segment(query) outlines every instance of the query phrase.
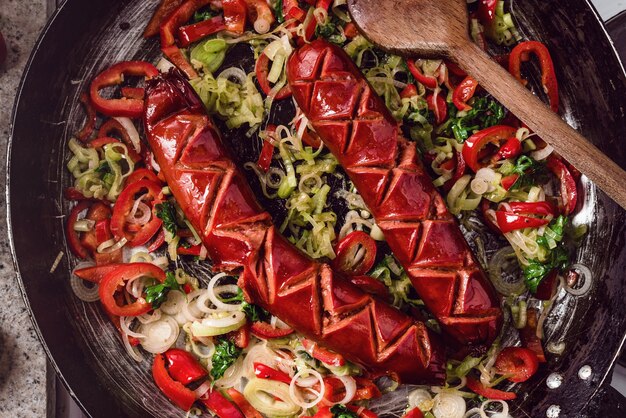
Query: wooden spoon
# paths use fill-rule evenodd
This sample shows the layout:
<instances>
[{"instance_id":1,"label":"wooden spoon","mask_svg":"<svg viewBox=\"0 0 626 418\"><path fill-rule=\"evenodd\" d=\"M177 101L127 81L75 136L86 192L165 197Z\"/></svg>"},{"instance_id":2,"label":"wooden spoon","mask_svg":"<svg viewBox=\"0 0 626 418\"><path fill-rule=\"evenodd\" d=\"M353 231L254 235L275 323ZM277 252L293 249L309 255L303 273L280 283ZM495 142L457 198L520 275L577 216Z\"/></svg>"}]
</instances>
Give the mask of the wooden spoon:
<instances>
[{"instance_id":1,"label":"wooden spoon","mask_svg":"<svg viewBox=\"0 0 626 418\"><path fill-rule=\"evenodd\" d=\"M349 11L356 24L370 41L385 50L402 55L445 58L454 62L477 80L479 84L557 151L561 155L596 184L610 197L626 210L626 172L566 123L482 50L470 40L466 0L348 0Z\"/></svg>"}]
</instances>

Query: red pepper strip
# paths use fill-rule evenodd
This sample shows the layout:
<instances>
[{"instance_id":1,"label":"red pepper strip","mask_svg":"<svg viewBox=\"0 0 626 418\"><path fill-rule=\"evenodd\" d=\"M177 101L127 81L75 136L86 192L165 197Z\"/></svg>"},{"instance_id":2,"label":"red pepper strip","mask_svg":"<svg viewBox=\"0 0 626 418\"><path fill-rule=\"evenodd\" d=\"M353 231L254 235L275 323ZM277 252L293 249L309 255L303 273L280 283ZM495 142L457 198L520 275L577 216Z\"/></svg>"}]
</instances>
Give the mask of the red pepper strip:
<instances>
[{"instance_id":1,"label":"red pepper strip","mask_svg":"<svg viewBox=\"0 0 626 418\"><path fill-rule=\"evenodd\" d=\"M548 202L543 201L541 202L511 202L507 203L510 212L515 214L538 215L548 216L549 215L556 215L555 208Z\"/></svg>"},{"instance_id":2,"label":"red pepper strip","mask_svg":"<svg viewBox=\"0 0 626 418\"><path fill-rule=\"evenodd\" d=\"M378 418L377 414L361 406L349 405L347 405L347 408L357 414L359 418Z\"/></svg>"},{"instance_id":3,"label":"red pepper strip","mask_svg":"<svg viewBox=\"0 0 626 418\"><path fill-rule=\"evenodd\" d=\"M350 281L364 291L377 296L383 299L387 299L389 297L389 293L388 289L385 284L378 280L369 276L363 275L357 276L351 276Z\"/></svg>"},{"instance_id":4,"label":"red pepper strip","mask_svg":"<svg viewBox=\"0 0 626 418\"><path fill-rule=\"evenodd\" d=\"M471 390L477 394L486 398L493 400L512 400L517 398L516 394L512 392L507 392L491 388L486 387L479 381L471 377L467 377L466 386Z\"/></svg>"},{"instance_id":5,"label":"red pepper strip","mask_svg":"<svg viewBox=\"0 0 626 418\"><path fill-rule=\"evenodd\" d=\"M157 176L152 170L145 168L140 168L135 170L127 177L126 181L126 185L134 183L141 180L148 180L158 184L160 181Z\"/></svg>"},{"instance_id":6,"label":"red pepper strip","mask_svg":"<svg viewBox=\"0 0 626 418\"><path fill-rule=\"evenodd\" d=\"M320 406L331 405L337 404L344 398L345 392L345 384L335 376L323 377L324 394L323 398L320 402ZM319 384L314 385L315 390L320 391Z\"/></svg>"},{"instance_id":7,"label":"red pepper strip","mask_svg":"<svg viewBox=\"0 0 626 418\"><path fill-rule=\"evenodd\" d=\"M191 19L194 13L199 9L209 4L211 0L186 0L163 20L160 26L160 33L161 49L174 45L176 41L175 34L179 27Z\"/></svg>"},{"instance_id":8,"label":"red pepper strip","mask_svg":"<svg viewBox=\"0 0 626 418\"><path fill-rule=\"evenodd\" d=\"M527 311L527 322L525 327L519 331L521 341L523 346L529 349L535 353L540 363L545 363L546 361L545 354L543 349L541 340L537 337L538 315L538 311L534 308L529 308Z\"/></svg>"},{"instance_id":9,"label":"red pepper strip","mask_svg":"<svg viewBox=\"0 0 626 418\"><path fill-rule=\"evenodd\" d=\"M427 96L426 100L429 110L433 111L435 116L435 120L438 125L442 123L446 120L448 114L448 110L446 100L438 93L435 101L435 95L431 94Z\"/></svg>"},{"instance_id":10,"label":"red pepper strip","mask_svg":"<svg viewBox=\"0 0 626 418\"><path fill-rule=\"evenodd\" d=\"M269 67L269 63L270 61L266 54L262 53L259 57L256 63L255 70L256 75L258 83L265 95L269 95L272 89L272 87L267 79L270 70ZM274 97L275 100L280 100L289 97L292 93L289 84L287 84L278 91Z\"/></svg>"},{"instance_id":11,"label":"red pepper strip","mask_svg":"<svg viewBox=\"0 0 626 418\"><path fill-rule=\"evenodd\" d=\"M318 411L312 418L333 418L333 414L330 410L330 406L326 406L321 408Z\"/></svg>"},{"instance_id":12,"label":"red pepper strip","mask_svg":"<svg viewBox=\"0 0 626 418\"><path fill-rule=\"evenodd\" d=\"M358 29L356 26L353 22L348 22L344 28L344 32L345 36L349 39L353 39L355 37L360 34L359 33Z\"/></svg>"},{"instance_id":13,"label":"red pepper strip","mask_svg":"<svg viewBox=\"0 0 626 418\"><path fill-rule=\"evenodd\" d=\"M227 30L232 33L242 35L245 29L247 8L244 0L223 0L222 2L224 17L224 22Z\"/></svg>"},{"instance_id":14,"label":"red pepper strip","mask_svg":"<svg viewBox=\"0 0 626 418\"><path fill-rule=\"evenodd\" d=\"M152 242L148 247L148 252L154 252L156 251L164 244L165 240L165 233L163 229L161 229Z\"/></svg>"},{"instance_id":15,"label":"red pepper strip","mask_svg":"<svg viewBox=\"0 0 626 418\"><path fill-rule=\"evenodd\" d=\"M142 76L149 78L155 77L159 72L152 64L142 61L125 61L116 64L105 70L93 79L90 86L90 97L93 105L96 110L108 116L124 116L132 118L137 118L141 116L143 112L143 100L122 98L120 99L106 99L100 96L99 91L105 87L117 85L121 84L125 75Z\"/></svg>"},{"instance_id":16,"label":"red pepper strip","mask_svg":"<svg viewBox=\"0 0 626 418\"><path fill-rule=\"evenodd\" d=\"M285 383L289 385L291 382L292 378L288 375L282 371L276 370L262 363L254 362L254 370L255 376L261 379L273 380Z\"/></svg>"},{"instance_id":17,"label":"red pepper strip","mask_svg":"<svg viewBox=\"0 0 626 418\"><path fill-rule=\"evenodd\" d=\"M403 417L404 418L423 418L424 416L422 412L419 408L416 407L407 412Z\"/></svg>"},{"instance_id":18,"label":"red pepper strip","mask_svg":"<svg viewBox=\"0 0 626 418\"><path fill-rule=\"evenodd\" d=\"M171 377L175 380L185 385L195 382L207 376L207 370L188 352L184 350L176 348L167 350L164 354L167 364L167 369Z\"/></svg>"},{"instance_id":19,"label":"red pepper strip","mask_svg":"<svg viewBox=\"0 0 626 418\"><path fill-rule=\"evenodd\" d=\"M232 402L236 404L239 409L244 415L247 418L263 418L261 414L257 411L254 408L246 399L240 392L233 388L228 388L226 392L232 401Z\"/></svg>"},{"instance_id":20,"label":"red pepper strip","mask_svg":"<svg viewBox=\"0 0 626 418\"><path fill-rule=\"evenodd\" d=\"M82 259L86 259L90 256L88 250L83 246L78 233L74 229L74 225L78 219L80 213L89 208L91 202L83 200L78 202L71 210L66 223L66 236L70 249L74 255Z\"/></svg>"},{"instance_id":21,"label":"red pepper strip","mask_svg":"<svg viewBox=\"0 0 626 418\"><path fill-rule=\"evenodd\" d=\"M200 256L202 247L199 243L198 245L194 245L187 248L186 248L182 246L177 248L177 254L181 255Z\"/></svg>"},{"instance_id":22,"label":"red pepper strip","mask_svg":"<svg viewBox=\"0 0 626 418\"><path fill-rule=\"evenodd\" d=\"M179 69L190 79L194 79L199 77L198 74L179 48L175 44L170 46L162 49L163 54Z\"/></svg>"},{"instance_id":23,"label":"red pepper strip","mask_svg":"<svg viewBox=\"0 0 626 418\"><path fill-rule=\"evenodd\" d=\"M83 92L80 96L80 100L85 110L86 114L86 118L85 123L79 132L76 133L76 137L82 142L86 142L88 138L92 135L95 130L95 126L97 117L96 112L92 105L91 101L87 93Z\"/></svg>"},{"instance_id":24,"label":"red pepper strip","mask_svg":"<svg viewBox=\"0 0 626 418\"><path fill-rule=\"evenodd\" d=\"M138 316L148 312L153 309L152 305L141 298L129 304L121 306L116 301L114 296L118 290L118 286L125 286L126 282L132 279L143 277L150 277L160 282L164 282L166 277L164 271L153 264L147 263L128 263L108 273L101 279L99 290L100 299L105 309L113 315L124 316Z\"/></svg>"},{"instance_id":25,"label":"red pepper strip","mask_svg":"<svg viewBox=\"0 0 626 418\"><path fill-rule=\"evenodd\" d=\"M263 145L257 164L260 169L264 172L267 173L270 167L275 146L270 142L264 139Z\"/></svg>"},{"instance_id":26,"label":"red pepper strip","mask_svg":"<svg viewBox=\"0 0 626 418\"><path fill-rule=\"evenodd\" d=\"M317 0L316 6L315 7L316 9L320 8L325 10L328 11L333 1L331 0Z\"/></svg>"},{"instance_id":27,"label":"red pepper strip","mask_svg":"<svg viewBox=\"0 0 626 418\"><path fill-rule=\"evenodd\" d=\"M136 87L130 87L126 86L121 88L121 92L122 96L131 99L139 99L143 100L145 96L145 90L144 88Z\"/></svg>"},{"instance_id":28,"label":"red pepper strip","mask_svg":"<svg viewBox=\"0 0 626 418\"><path fill-rule=\"evenodd\" d=\"M407 66L409 70L415 79L426 87L431 89L435 89L438 85L438 81L436 77L428 75L424 75L421 69L416 65L414 60L409 59L407 62Z\"/></svg>"},{"instance_id":29,"label":"red pepper strip","mask_svg":"<svg viewBox=\"0 0 626 418\"><path fill-rule=\"evenodd\" d=\"M498 226L502 233L506 233L527 228L538 228L549 223L547 219L529 217L499 210L495 212Z\"/></svg>"},{"instance_id":30,"label":"red pepper strip","mask_svg":"<svg viewBox=\"0 0 626 418\"><path fill-rule=\"evenodd\" d=\"M85 217L85 218L96 222L107 219L110 219L111 215L111 210L109 206L101 202L95 202L89 209ZM95 253L98 246L101 242L98 242L95 231L96 230L92 230L87 232L83 232L81 235L81 242L82 246Z\"/></svg>"},{"instance_id":31,"label":"red pepper strip","mask_svg":"<svg viewBox=\"0 0 626 418\"><path fill-rule=\"evenodd\" d=\"M371 379L366 378L362 377L355 377L357 385L357 389L355 395L351 401L368 400L379 398L383 395L378 388Z\"/></svg>"},{"instance_id":32,"label":"red pepper strip","mask_svg":"<svg viewBox=\"0 0 626 418\"><path fill-rule=\"evenodd\" d=\"M416 84L409 84L401 91L400 96L402 98L410 98L417 95L417 89L415 85Z\"/></svg>"},{"instance_id":33,"label":"red pepper strip","mask_svg":"<svg viewBox=\"0 0 626 418\"><path fill-rule=\"evenodd\" d=\"M95 283L99 283L105 275L118 268L125 265L122 263L114 263L112 264L100 265L74 270L73 274L78 277L84 280Z\"/></svg>"},{"instance_id":34,"label":"red pepper strip","mask_svg":"<svg viewBox=\"0 0 626 418\"><path fill-rule=\"evenodd\" d=\"M450 72L454 75L458 77L465 78L467 77L467 73L462 69L455 63L451 61L446 60L445 63L449 71Z\"/></svg>"},{"instance_id":35,"label":"red pepper strip","mask_svg":"<svg viewBox=\"0 0 626 418\"><path fill-rule=\"evenodd\" d=\"M178 30L178 38L181 46L186 47L195 42L208 36L227 29L226 28L223 17L220 15L191 25L181 26Z\"/></svg>"},{"instance_id":36,"label":"red pepper strip","mask_svg":"<svg viewBox=\"0 0 626 418\"><path fill-rule=\"evenodd\" d=\"M501 179L501 183L503 188L508 191L512 188L515 183L516 183L520 176L519 174L511 174L513 175L506 176Z\"/></svg>"},{"instance_id":37,"label":"red pepper strip","mask_svg":"<svg viewBox=\"0 0 626 418\"><path fill-rule=\"evenodd\" d=\"M466 103L473 97L478 86L478 82L473 78L471 76L467 76L453 91L453 103L459 111L467 111L473 108Z\"/></svg>"},{"instance_id":38,"label":"red pepper strip","mask_svg":"<svg viewBox=\"0 0 626 418\"><path fill-rule=\"evenodd\" d=\"M444 184L444 190L449 191L460 178L465 174L466 168L466 164L464 159L463 154L455 149L454 156L454 163L455 165L453 177Z\"/></svg>"},{"instance_id":39,"label":"red pepper strip","mask_svg":"<svg viewBox=\"0 0 626 418\"><path fill-rule=\"evenodd\" d=\"M159 34L161 24L165 19L167 17L182 4L186 0L162 0L159 5L156 9L151 19L144 30L143 37L148 38Z\"/></svg>"},{"instance_id":40,"label":"red pepper strip","mask_svg":"<svg viewBox=\"0 0 626 418\"><path fill-rule=\"evenodd\" d=\"M533 296L540 300L544 300L546 301L551 299L555 292L559 281L558 274L558 270L552 270L539 284L535 293Z\"/></svg>"},{"instance_id":41,"label":"red pepper strip","mask_svg":"<svg viewBox=\"0 0 626 418\"><path fill-rule=\"evenodd\" d=\"M515 46L511 52L509 60L509 72L519 80L522 84L527 85L527 80L521 77L521 64L530 60L530 55L533 54L538 58L542 73L542 85L545 92L548 96L551 108L556 114L559 109L559 101L558 84L556 76L555 69L550 53L546 46L542 43L537 41L522 42Z\"/></svg>"},{"instance_id":42,"label":"red pepper strip","mask_svg":"<svg viewBox=\"0 0 626 418\"><path fill-rule=\"evenodd\" d=\"M196 395L195 392L187 388L181 383L174 380L169 374L165 366L165 361L162 354L157 354L155 357L152 368L152 372L153 378L157 386L169 400L182 409L188 411L193 405L196 399Z\"/></svg>"},{"instance_id":43,"label":"red pepper strip","mask_svg":"<svg viewBox=\"0 0 626 418\"><path fill-rule=\"evenodd\" d=\"M537 372L539 363L536 354L530 349L519 347L506 347L499 353L494 365L499 374L506 375L513 375L507 378L512 382L518 383L527 381L531 377Z\"/></svg>"},{"instance_id":44,"label":"red pepper strip","mask_svg":"<svg viewBox=\"0 0 626 418\"><path fill-rule=\"evenodd\" d=\"M135 346L139 345L140 341L135 337L125 335L125 332L122 330L120 322L120 317L116 315L114 315L110 313L104 309L104 311L107 316L118 332L119 332L122 339L127 338L131 346Z\"/></svg>"},{"instance_id":45,"label":"red pepper strip","mask_svg":"<svg viewBox=\"0 0 626 418\"><path fill-rule=\"evenodd\" d=\"M515 137L512 137L505 142L500 148L497 153L495 157L495 161L499 161L503 159L508 159L516 157L522 153L522 148L520 140Z\"/></svg>"},{"instance_id":46,"label":"red pepper strip","mask_svg":"<svg viewBox=\"0 0 626 418\"><path fill-rule=\"evenodd\" d=\"M480 0L478 6L478 17L482 25L489 26L493 21L495 17L497 2L498 4L498 0Z\"/></svg>"},{"instance_id":47,"label":"red pepper strip","mask_svg":"<svg viewBox=\"0 0 626 418\"><path fill-rule=\"evenodd\" d=\"M498 144L504 140L515 136L516 129L503 125L492 126L478 132L465 141L462 152L463 152L463 157L467 165L476 173L481 168L486 167L488 164L481 161L479 157L481 151L489 144Z\"/></svg>"},{"instance_id":48,"label":"red pepper strip","mask_svg":"<svg viewBox=\"0 0 626 418\"><path fill-rule=\"evenodd\" d=\"M137 231L133 235L128 229L129 224L126 219L132 208L135 202L135 196L147 190L148 195L146 199L152 199L152 208L160 201L159 196L162 190L160 184L147 180L142 180L129 184L120 194L114 206L111 222L111 230L116 239L120 239L124 237L128 240L129 246L133 247L145 244L157 233L162 224L161 219L152 214L150 220Z\"/></svg>"},{"instance_id":49,"label":"red pepper strip","mask_svg":"<svg viewBox=\"0 0 626 418\"><path fill-rule=\"evenodd\" d=\"M100 220L95 223L95 232L96 240L99 245L108 240L111 234L110 229L110 219L103 219L105 220Z\"/></svg>"},{"instance_id":50,"label":"red pepper strip","mask_svg":"<svg viewBox=\"0 0 626 418\"><path fill-rule=\"evenodd\" d=\"M291 328L279 328L273 327L268 323L259 321L251 323L251 332L256 336L264 339L281 338L291 334L295 331Z\"/></svg>"},{"instance_id":51,"label":"red pepper strip","mask_svg":"<svg viewBox=\"0 0 626 418\"><path fill-rule=\"evenodd\" d=\"M227 338L235 344L239 348L247 348L249 344L250 340L250 326L247 322L246 324L239 328L238 330L227 333Z\"/></svg>"},{"instance_id":52,"label":"red pepper strip","mask_svg":"<svg viewBox=\"0 0 626 418\"><path fill-rule=\"evenodd\" d=\"M326 364L338 367L345 365L345 360L343 356L339 354L326 349L320 346L316 343L302 337L301 341L303 346L308 353L314 358Z\"/></svg>"},{"instance_id":53,"label":"red pepper strip","mask_svg":"<svg viewBox=\"0 0 626 418\"><path fill-rule=\"evenodd\" d=\"M245 418L239 410L215 388L214 387L199 399L209 410L220 418Z\"/></svg>"},{"instance_id":54,"label":"red pepper strip","mask_svg":"<svg viewBox=\"0 0 626 418\"><path fill-rule=\"evenodd\" d=\"M103 123L100 127L98 131L98 138L107 137L112 137L114 133L118 135L121 140L127 147L129 155L135 163L141 159L139 155L136 151L129 134L122 124L115 119L109 119ZM91 141L92 145L95 140L94 140Z\"/></svg>"},{"instance_id":55,"label":"red pepper strip","mask_svg":"<svg viewBox=\"0 0 626 418\"><path fill-rule=\"evenodd\" d=\"M497 234L501 233L500 229L488 214L488 211L491 210L491 203L486 198L481 200L480 208L483 215L483 220L488 227L493 232Z\"/></svg>"},{"instance_id":56,"label":"red pepper strip","mask_svg":"<svg viewBox=\"0 0 626 418\"><path fill-rule=\"evenodd\" d=\"M551 171L558 177L560 182L561 204L560 209L564 215L568 215L574 212L577 206L578 194L576 181L570 171L561 159L553 155L550 155L547 160L547 168Z\"/></svg>"},{"instance_id":57,"label":"red pepper strip","mask_svg":"<svg viewBox=\"0 0 626 418\"><path fill-rule=\"evenodd\" d=\"M297 0L283 0L283 15L286 20L293 18L301 22L305 19L306 15L306 11L299 7Z\"/></svg>"},{"instance_id":58,"label":"red pepper strip","mask_svg":"<svg viewBox=\"0 0 626 418\"><path fill-rule=\"evenodd\" d=\"M358 276L363 275L369 271L373 266L376 258L377 249L375 240L363 231L353 231L341 240L338 244L336 250L337 255L332 264L335 269L345 274L352 276ZM355 266L354 262L354 256L361 247L366 251L363 257Z\"/></svg>"}]
</instances>

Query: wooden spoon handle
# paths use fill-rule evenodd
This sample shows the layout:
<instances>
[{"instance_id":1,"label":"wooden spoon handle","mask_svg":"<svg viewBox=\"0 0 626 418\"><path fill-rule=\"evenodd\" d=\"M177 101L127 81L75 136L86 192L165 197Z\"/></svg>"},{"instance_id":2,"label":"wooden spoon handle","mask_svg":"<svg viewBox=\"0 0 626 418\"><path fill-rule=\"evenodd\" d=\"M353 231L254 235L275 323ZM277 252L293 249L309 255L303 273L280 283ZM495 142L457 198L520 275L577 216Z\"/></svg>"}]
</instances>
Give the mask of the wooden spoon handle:
<instances>
[{"instance_id":1,"label":"wooden spoon handle","mask_svg":"<svg viewBox=\"0 0 626 418\"><path fill-rule=\"evenodd\" d=\"M555 113L520 83L503 68L476 45L468 41L450 52L450 55L460 67L477 80L479 84L557 151L561 155L596 184L610 197L622 207L626 209L626 172L580 134L563 121L559 115Z\"/></svg>"}]
</instances>

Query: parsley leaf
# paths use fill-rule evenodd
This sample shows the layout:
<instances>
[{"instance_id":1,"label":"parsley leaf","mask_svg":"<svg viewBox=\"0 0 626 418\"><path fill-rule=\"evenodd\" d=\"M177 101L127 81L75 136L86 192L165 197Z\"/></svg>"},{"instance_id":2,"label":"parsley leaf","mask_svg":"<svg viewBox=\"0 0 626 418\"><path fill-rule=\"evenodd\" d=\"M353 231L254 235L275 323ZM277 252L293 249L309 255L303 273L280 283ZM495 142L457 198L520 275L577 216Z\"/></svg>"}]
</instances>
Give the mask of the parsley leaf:
<instances>
[{"instance_id":1,"label":"parsley leaf","mask_svg":"<svg viewBox=\"0 0 626 418\"><path fill-rule=\"evenodd\" d=\"M238 287L238 292L235 296L228 298L222 298L223 303L234 302L242 302L242 310L246 315L251 322L265 321L270 318L270 313L264 309L256 305L247 303L243 296L243 291Z\"/></svg>"},{"instance_id":2,"label":"parsley leaf","mask_svg":"<svg viewBox=\"0 0 626 418\"><path fill-rule=\"evenodd\" d=\"M564 269L569 263L569 256L567 250L562 246L558 246L549 253L548 260L544 263L542 263L537 260L530 260L528 265L523 267L523 271L526 285L532 293L536 293L538 287L542 280L554 269Z\"/></svg>"},{"instance_id":3,"label":"parsley leaf","mask_svg":"<svg viewBox=\"0 0 626 418\"><path fill-rule=\"evenodd\" d=\"M166 274L166 279L163 283L159 283L149 286L145 289L146 297L146 301L152 304L153 308L156 309L160 307L162 303L166 300L169 291L174 290L180 291L181 289L180 284L176 280L175 274L169 270Z\"/></svg>"},{"instance_id":4,"label":"parsley leaf","mask_svg":"<svg viewBox=\"0 0 626 418\"><path fill-rule=\"evenodd\" d=\"M450 118L446 124L443 133L449 135L453 135L458 142L462 143L471 136L474 132L493 126L497 125L505 118L505 111L504 107L494 100L487 97L476 97L473 102L471 111L470 109L463 117L456 117L457 111L455 106L449 104L450 114L456 116Z\"/></svg>"},{"instance_id":5,"label":"parsley leaf","mask_svg":"<svg viewBox=\"0 0 626 418\"><path fill-rule=\"evenodd\" d=\"M176 211L173 204L169 201L165 201L165 202L155 205L156 212L156 216L162 220L164 228L173 235L175 235L178 229Z\"/></svg>"},{"instance_id":6,"label":"parsley leaf","mask_svg":"<svg viewBox=\"0 0 626 418\"><path fill-rule=\"evenodd\" d=\"M220 379L228 368L236 361L242 352L235 344L227 339L220 339L215 348L215 352L212 357L212 367L210 373L214 380Z\"/></svg>"},{"instance_id":7,"label":"parsley leaf","mask_svg":"<svg viewBox=\"0 0 626 418\"><path fill-rule=\"evenodd\" d=\"M283 0L277 0L274 6L274 10L277 22L280 24L284 23L285 19L285 18L283 14Z\"/></svg>"},{"instance_id":8,"label":"parsley leaf","mask_svg":"<svg viewBox=\"0 0 626 418\"><path fill-rule=\"evenodd\" d=\"M333 414L333 418L357 418L358 416L357 414L349 410L346 406L341 404L338 404L333 406L329 411Z\"/></svg>"},{"instance_id":9,"label":"parsley leaf","mask_svg":"<svg viewBox=\"0 0 626 418\"><path fill-rule=\"evenodd\" d=\"M544 178L547 174L547 170L544 163L535 160L531 157L523 155L516 160L514 169L513 170L513 174L517 174L520 176L511 188L511 190L519 189L536 185L537 184L543 182Z\"/></svg>"},{"instance_id":10,"label":"parsley leaf","mask_svg":"<svg viewBox=\"0 0 626 418\"><path fill-rule=\"evenodd\" d=\"M203 7L195 12L192 19L193 23L197 23L202 21L207 20L213 17L213 14L210 8L211 7Z\"/></svg>"}]
</instances>

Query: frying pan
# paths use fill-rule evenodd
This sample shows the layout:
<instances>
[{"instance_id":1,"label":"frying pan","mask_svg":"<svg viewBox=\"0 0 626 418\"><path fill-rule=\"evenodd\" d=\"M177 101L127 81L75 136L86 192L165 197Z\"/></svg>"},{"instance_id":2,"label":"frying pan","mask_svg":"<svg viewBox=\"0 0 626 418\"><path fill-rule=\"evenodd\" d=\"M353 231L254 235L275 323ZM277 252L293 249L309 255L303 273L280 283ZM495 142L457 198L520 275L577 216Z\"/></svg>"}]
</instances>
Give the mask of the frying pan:
<instances>
[{"instance_id":1,"label":"frying pan","mask_svg":"<svg viewBox=\"0 0 626 418\"><path fill-rule=\"evenodd\" d=\"M180 416L180 412L167 401L153 385L147 361L137 365L124 351L116 333L95 304L84 304L72 294L68 278L74 262L66 257L52 274L50 269L60 250L68 254L64 240L63 215L68 213L67 203L62 198L62 189L71 182L65 168L67 139L81 126L83 114L77 103L80 92L85 90L91 77L114 62L130 59L153 59L159 55L157 41L143 41L140 34L157 1L103 0L68 0L59 8L43 31L24 74L15 105L7 165L7 196L9 229L18 282L45 350L59 377L86 414L96 417ZM550 355L549 363L529 381L517 388L519 395L511 414L516 417L541 417L560 409L560 417L624 417L624 399L608 386L612 367L618 355L626 334L626 282L622 279L626 268L626 214L592 184L583 180L581 206L575 222L588 224L590 232L577 252L576 261L588 265L594 274L594 286L587 296L576 299L562 292L546 322L546 342L565 342L565 351L561 356ZM524 36L546 42L553 54L561 87L562 111L564 118L619 164L626 169L626 148L619 142L626 131L626 76L596 12L586 0L526 0L513 2L514 15ZM250 160L258 152L257 145L237 131L224 134L242 158ZM563 384L555 389L548 389L546 379L553 372L563 377ZM230 65L251 66L243 50ZM580 379L579 372L584 365L592 370L588 378ZM290 109L274 111L273 117L280 120ZM280 207L267 208L280 217Z\"/></svg>"}]
</instances>

